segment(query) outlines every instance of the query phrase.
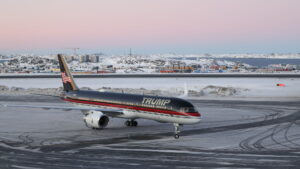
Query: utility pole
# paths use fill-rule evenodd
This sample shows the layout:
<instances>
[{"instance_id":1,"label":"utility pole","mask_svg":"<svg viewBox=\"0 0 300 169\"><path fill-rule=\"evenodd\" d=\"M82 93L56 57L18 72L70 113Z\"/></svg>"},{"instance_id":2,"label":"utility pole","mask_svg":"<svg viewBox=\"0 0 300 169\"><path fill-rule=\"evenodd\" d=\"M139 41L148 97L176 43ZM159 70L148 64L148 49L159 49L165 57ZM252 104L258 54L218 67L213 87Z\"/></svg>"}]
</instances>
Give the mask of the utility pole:
<instances>
[{"instance_id":1,"label":"utility pole","mask_svg":"<svg viewBox=\"0 0 300 169\"><path fill-rule=\"evenodd\" d=\"M77 56L77 51L81 48L65 48L68 49L73 50L73 55L76 56Z\"/></svg>"}]
</instances>

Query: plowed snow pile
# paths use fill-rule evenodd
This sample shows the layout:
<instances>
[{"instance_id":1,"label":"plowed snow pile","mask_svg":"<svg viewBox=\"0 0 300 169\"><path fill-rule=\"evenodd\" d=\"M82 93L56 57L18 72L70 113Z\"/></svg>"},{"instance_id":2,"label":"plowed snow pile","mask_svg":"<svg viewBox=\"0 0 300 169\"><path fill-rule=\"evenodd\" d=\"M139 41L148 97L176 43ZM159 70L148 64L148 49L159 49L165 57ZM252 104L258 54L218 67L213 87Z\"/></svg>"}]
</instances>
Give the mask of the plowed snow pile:
<instances>
[{"instance_id":1,"label":"plowed snow pile","mask_svg":"<svg viewBox=\"0 0 300 169\"><path fill-rule=\"evenodd\" d=\"M244 91L249 91L249 89L245 89L229 87L216 86L210 85L206 87L201 90L200 93L201 96L233 96L241 94Z\"/></svg>"}]
</instances>

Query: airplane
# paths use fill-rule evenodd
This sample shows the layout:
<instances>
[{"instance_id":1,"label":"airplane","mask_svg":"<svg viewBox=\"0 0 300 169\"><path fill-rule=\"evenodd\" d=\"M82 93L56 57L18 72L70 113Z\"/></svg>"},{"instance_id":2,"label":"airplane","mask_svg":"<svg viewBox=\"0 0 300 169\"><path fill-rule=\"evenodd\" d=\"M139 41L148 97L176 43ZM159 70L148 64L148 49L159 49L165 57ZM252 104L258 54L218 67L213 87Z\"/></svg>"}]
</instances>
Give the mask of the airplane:
<instances>
[{"instance_id":1,"label":"airplane","mask_svg":"<svg viewBox=\"0 0 300 169\"><path fill-rule=\"evenodd\" d=\"M77 86L69 69L66 61L63 55L58 54L58 59L61 72L61 77L63 85L63 91L60 96L61 99L69 103L76 105L75 107L44 106L17 105L11 106L5 105L9 107L17 107L38 108L49 109L72 110L78 110L82 111L84 115L83 120L87 127L94 129L103 129L109 124L109 117L123 118L128 120L125 123L126 126L138 126L136 119L144 119L153 120L166 123L173 123L175 128L174 136L175 140L179 138L180 128L183 125L194 124L200 122L201 118L201 115L193 104L188 101L181 98L156 96L140 94L131 94L123 93L105 92L86 90L80 90Z\"/></svg>"}]
</instances>

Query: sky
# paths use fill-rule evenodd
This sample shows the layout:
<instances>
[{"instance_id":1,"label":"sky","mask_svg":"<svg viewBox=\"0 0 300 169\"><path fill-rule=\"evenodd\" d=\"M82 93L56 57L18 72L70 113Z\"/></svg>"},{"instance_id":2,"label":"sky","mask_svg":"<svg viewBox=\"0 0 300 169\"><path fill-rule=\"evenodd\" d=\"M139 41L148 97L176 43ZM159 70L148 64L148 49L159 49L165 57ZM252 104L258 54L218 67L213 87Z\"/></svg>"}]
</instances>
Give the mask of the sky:
<instances>
[{"instance_id":1,"label":"sky","mask_svg":"<svg viewBox=\"0 0 300 169\"><path fill-rule=\"evenodd\" d=\"M300 53L300 15L299 10L300 0L0 0L0 54L27 53L53 54L59 52L71 52L70 48L80 48L79 53L91 53L100 52L112 54L125 54L131 47L135 53L144 54L167 53L193 54L202 53Z\"/></svg>"}]
</instances>

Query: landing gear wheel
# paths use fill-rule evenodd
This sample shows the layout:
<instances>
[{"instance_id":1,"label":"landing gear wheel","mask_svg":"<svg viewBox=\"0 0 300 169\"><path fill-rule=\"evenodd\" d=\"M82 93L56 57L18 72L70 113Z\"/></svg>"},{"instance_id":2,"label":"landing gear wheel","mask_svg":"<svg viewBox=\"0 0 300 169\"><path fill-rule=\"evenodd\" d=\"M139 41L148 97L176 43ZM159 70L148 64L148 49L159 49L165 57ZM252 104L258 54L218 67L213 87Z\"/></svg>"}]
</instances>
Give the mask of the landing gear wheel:
<instances>
[{"instance_id":1,"label":"landing gear wheel","mask_svg":"<svg viewBox=\"0 0 300 169\"><path fill-rule=\"evenodd\" d=\"M134 126L136 126L134 127L138 126L138 122L134 120L127 120L125 123L126 126L132 126L130 127Z\"/></svg>"},{"instance_id":2,"label":"landing gear wheel","mask_svg":"<svg viewBox=\"0 0 300 169\"><path fill-rule=\"evenodd\" d=\"M175 132L174 138L177 139L181 136L179 136L180 130L180 126L183 126L177 123L174 123L175 130L174 134Z\"/></svg>"},{"instance_id":3,"label":"landing gear wheel","mask_svg":"<svg viewBox=\"0 0 300 169\"><path fill-rule=\"evenodd\" d=\"M130 124L130 121L127 120L125 123L126 126L130 126L131 122Z\"/></svg>"},{"instance_id":4,"label":"landing gear wheel","mask_svg":"<svg viewBox=\"0 0 300 169\"><path fill-rule=\"evenodd\" d=\"M132 121L132 126L136 127L137 125L138 127L138 122L136 121Z\"/></svg>"}]
</instances>

